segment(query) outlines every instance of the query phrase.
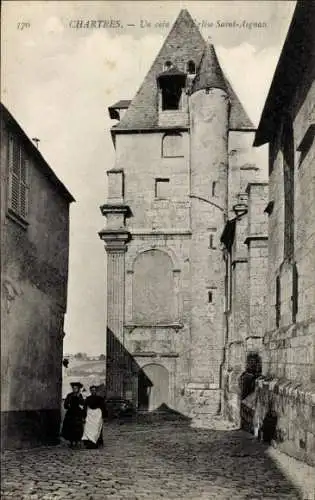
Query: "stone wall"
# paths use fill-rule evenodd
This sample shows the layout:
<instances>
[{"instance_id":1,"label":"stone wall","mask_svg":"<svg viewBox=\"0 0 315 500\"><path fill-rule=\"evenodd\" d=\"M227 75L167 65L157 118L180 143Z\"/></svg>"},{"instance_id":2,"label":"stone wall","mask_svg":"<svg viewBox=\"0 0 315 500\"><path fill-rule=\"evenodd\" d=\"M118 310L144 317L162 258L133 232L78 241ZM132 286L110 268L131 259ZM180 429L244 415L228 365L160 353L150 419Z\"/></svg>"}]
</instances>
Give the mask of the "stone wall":
<instances>
[{"instance_id":1,"label":"stone wall","mask_svg":"<svg viewBox=\"0 0 315 500\"><path fill-rule=\"evenodd\" d=\"M241 425L241 376L245 369L247 357L252 353L262 356L262 338L264 333L267 301L267 279L268 259L267 234L268 218L264 211L267 204L268 192L268 187L266 183L253 182L248 184L244 191L247 196L247 202L248 211L237 220L235 226L235 233L233 245L230 253L227 257L231 275L231 286L230 307L227 313L227 329L226 360L223 372L223 412L225 416L237 424Z\"/></svg>"},{"instance_id":2,"label":"stone wall","mask_svg":"<svg viewBox=\"0 0 315 500\"><path fill-rule=\"evenodd\" d=\"M265 417L269 406L277 418L277 424L273 438L283 450L314 465L315 459L314 435L315 387L314 367L315 323L314 313L315 295L315 208L314 141L309 142L305 140L314 122L314 103L315 89L313 79L313 68L309 65L287 109L287 113L279 117L277 132L270 142L269 178L269 200L272 204L269 217L268 324L263 341L263 373L265 380L259 381L257 386L255 418L258 427Z\"/></svg>"},{"instance_id":3,"label":"stone wall","mask_svg":"<svg viewBox=\"0 0 315 500\"><path fill-rule=\"evenodd\" d=\"M62 352L64 315L66 311L69 237L69 203L45 175L43 168L29 154L29 187L27 225L21 224L9 215L7 206L9 177L7 149L8 143L7 129L2 122L1 161L1 230L2 234L1 285L2 298L1 303L1 395L2 437L4 446L15 446L38 442L55 441L59 433L60 408L62 381Z\"/></svg>"},{"instance_id":4,"label":"stone wall","mask_svg":"<svg viewBox=\"0 0 315 500\"><path fill-rule=\"evenodd\" d=\"M275 378L271 380L266 380L262 378L257 381L257 385L255 397L254 427L261 429L265 418L270 407L271 407L276 417L275 426L275 430L272 441L280 450L314 466L315 464L315 408L314 385L304 386L296 382Z\"/></svg>"}]
</instances>

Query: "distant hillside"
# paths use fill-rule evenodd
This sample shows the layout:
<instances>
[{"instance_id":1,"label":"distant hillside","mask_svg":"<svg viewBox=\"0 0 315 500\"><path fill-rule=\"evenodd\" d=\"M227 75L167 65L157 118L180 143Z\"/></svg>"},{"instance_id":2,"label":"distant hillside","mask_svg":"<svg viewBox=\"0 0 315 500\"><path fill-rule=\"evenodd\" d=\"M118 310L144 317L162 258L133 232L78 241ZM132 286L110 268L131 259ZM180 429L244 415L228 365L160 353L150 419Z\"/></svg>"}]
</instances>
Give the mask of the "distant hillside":
<instances>
[{"instance_id":1,"label":"distant hillside","mask_svg":"<svg viewBox=\"0 0 315 500\"><path fill-rule=\"evenodd\" d=\"M87 392L92 384L99 385L105 382L105 360L83 360L72 358L74 359L69 360L69 364L68 368L64 368L63 373L63 398L71 390L70 383L78 381L82 383Z\"/></svg>"}]
</instances>

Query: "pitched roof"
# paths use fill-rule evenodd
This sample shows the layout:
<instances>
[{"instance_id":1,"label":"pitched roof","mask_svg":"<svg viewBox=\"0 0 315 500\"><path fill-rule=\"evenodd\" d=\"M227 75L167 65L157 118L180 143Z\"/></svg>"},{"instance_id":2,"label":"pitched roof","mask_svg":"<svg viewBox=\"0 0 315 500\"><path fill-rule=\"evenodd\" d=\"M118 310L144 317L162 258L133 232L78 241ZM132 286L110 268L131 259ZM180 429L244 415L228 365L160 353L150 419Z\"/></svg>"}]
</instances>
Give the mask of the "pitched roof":
<instances>
[{"instance_id":1,"label":"pitched roof","mask_svg":"<svg viewBox=\"0 0 315 500\"><path fill-rule=\"evenodd\" d=\"M128 108L131 102L131 100L127 100L123 99L125 100L120 100L110 107L111 108L119 109L123 109Z\"/></svg>"},{"instance_id":2,"label":"pitched roof","mask_svg":"<svg viewBox=\"0 0 315 500\"><path fill-rule=\"evenodd\" d=\"M223 87L225 83L230 96L231 103L230 122L230 128L239 129L254 129L253 125L248 117L235 93L223 73L213 47L207 49L207 45L194 21L186 9L183 9L179 14L161 49L153 63L142 84L120 122L113 126L111 130L113 134L120 131L141 130L147 130L158 129L158 88L156 79L158 75L162 73L166 62L170 60L180 72L186 72L186 63L191 60L195 62L196 67L200 67L202 60L209 70L216 70L211 77L213 81L220 82L220 86Z\"/></svg>"},{"instance_id":3,"label":"pitched roof","mask_svg":"<svg viewBox=\"0 0 315 500\"><path fill-rule=\"evenodd\" d=\"M219 88L223 90L227 91L227 87L222 70L219 64L215 50L212 44L207 44L205 49L198 69L193 83L191 92L193 93L199 90L209 88Z\"/></svg>"},{"instance_id":4,"label":"pitched roof","mask_svg":"<svg viewBox=\"0 0 315 500\"><path fill-rule=\"evenodd\" d=\"M4 105L0 102L1 117L4 121L4 123L11 127L14 132L18 135L20 139L24 144L27 149L28 154L34 159L35 164L39 166L43 170L44 174L57 189L61 196L62 196L70 203L75 201L72 195L65 186L60 180L52 169L48 164L42 155L37 148L25 133L21 127L12 115Z\"/></svg>"},{"instance_id":5,"label":"pitched roof","mask_svg":"<svg viewBox=\"0 0 315 500\"><path fill-rule=\"evenodd\" d=\"M256 134L254 146L260 146L271 140L278 126L279 120L283 114L289 107L291 99L298 88L307 91L306 79L307 77L306 73L310 72L309 85L314 80L315 74L315 2L298 1L292 19L273 78Z\"/></svg>"},{"instance_id":6,"label":"pitched roof","mask_svg":"<svg viewBox=\"0 0 315 500\"><path fill-rule=\"evenodd\" d=\"M120 116L118 111L116 110L126 109L128 108L131 102L131 100L119 100L119 101L109 107L108 110L109 114L111 119L118 119L119 121Z\"/></svg>"}]
</instances>

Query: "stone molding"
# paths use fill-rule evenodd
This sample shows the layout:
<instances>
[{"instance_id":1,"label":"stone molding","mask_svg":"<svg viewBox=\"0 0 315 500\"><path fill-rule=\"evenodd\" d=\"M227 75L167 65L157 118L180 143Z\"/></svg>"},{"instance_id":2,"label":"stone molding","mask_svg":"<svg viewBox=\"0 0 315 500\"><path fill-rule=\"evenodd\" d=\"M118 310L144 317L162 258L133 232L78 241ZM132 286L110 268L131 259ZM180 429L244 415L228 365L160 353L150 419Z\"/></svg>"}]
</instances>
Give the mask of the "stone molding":
<instances>
[{"instance_id":1,"label":"stone molding","mask_svg":"<svg viewBox=\"0 0 315 500\"><path fill-rule=\"evenodd\" d=\"M163 229L163 228L155 230L149 229L138 230L129 228L131 229L130 230L131 234L137 237L148 236L153 237L160 236L164 237L171 236L190 236L193 234L192 233L191 229L184 230L186 229Z\"/></svg>"},{"instance_id":2,"label":"stone molding","mask_svg":"<svg viewBox=\"0 0 315 500\"><path fill-rule=\"evenodd\" d=\"M164 353L160 352L135 352L131 353L132 357L136 358L140 357L143 358L147 357L148 358L178 358L179 356L179 354L175 352Z\"/></svg>"},{"instance_id":3,"label":"stone molding","mask_svg":"<svg viewBox=\"0 0 315 500\"><path fill-rule=\"evenodd\" d=\"M146 323L148 324L142 323L129 323L124 325L125 329L131 331L138 328L145 329L143 328L162 329L171 329L178 330L183 328L185 324L178 322L174 322L176 323L164 323L158 324Z\"/></svg>"},{"instance_id":4,"label":"stone molding","mask_svg":"<svg viewBox=\"0 0 315 500\"><path fill-rule=\"evenodd\" d=\"M127 244L131 238L129 231L122 229L117 230L109 229L104 229L98 233L100 237L105 243L105 247L107 252L123 253L127 251Z\"/></svg>"},{"instance_id":5,"label":"stone molding","mask_svg":"<svg viewBox=\"0 0 315 500\"><path fill-rule=\"evenodd\" d=\"M103 204L100 208L102 215L105 216L108 214L122 214L126 217L130 217L132 214L130 207L128 205L120 204L114 204L106 203L108 204Z\"/></svg>"}]
</instances>

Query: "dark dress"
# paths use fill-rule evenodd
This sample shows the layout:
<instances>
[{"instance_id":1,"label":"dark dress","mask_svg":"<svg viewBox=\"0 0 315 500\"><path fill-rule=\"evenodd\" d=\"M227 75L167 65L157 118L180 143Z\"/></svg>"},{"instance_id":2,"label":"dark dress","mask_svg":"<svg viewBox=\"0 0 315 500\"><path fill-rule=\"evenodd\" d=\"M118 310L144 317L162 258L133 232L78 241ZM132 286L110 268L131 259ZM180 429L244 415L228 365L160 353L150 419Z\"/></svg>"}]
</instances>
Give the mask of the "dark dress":
<instances>
[{"instance_id":1,"label":"dark dress","mask_svg":"<svg viewBox=\"0 0 315 500\"><path fill-rule=\"evenodd\" d=\"M78 442L82 439L83 431L84 409L80 408L80 406L84 406L84 400L82 394L69 393L66 398L64 404L64 408L67 410L65 416L63 423L62 430L61 434L63 438L71 442L71 443Z\"/></svg>"},{"instance_id":2,"label":"dark dress","mask_svg":"<svg viewBox=\"0 0 315 500\"><path fill-rule=\"evenodd\" d=\"M101 409L103 418L104 418L104 400L101 396L97 395L89 395L85 400L85 416L89 407L93 410L98 408ZM103 446L103 438L102 431L96 444L90 441L84 439L84 443L87 448L95 448Z\"/></svg>"}]
</instances>

